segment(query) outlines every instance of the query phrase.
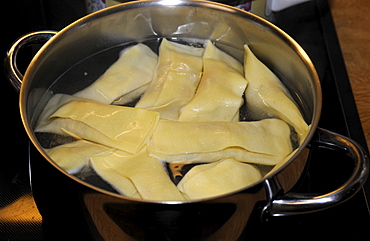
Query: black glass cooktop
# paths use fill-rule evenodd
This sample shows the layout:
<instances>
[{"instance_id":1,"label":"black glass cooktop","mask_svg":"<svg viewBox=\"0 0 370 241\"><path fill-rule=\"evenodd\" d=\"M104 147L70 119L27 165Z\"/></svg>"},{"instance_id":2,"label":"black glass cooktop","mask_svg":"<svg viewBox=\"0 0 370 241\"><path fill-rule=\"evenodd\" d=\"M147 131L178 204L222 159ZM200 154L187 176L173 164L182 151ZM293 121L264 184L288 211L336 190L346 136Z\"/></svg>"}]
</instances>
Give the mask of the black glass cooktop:
<instances>
[{"instance_id":1,"label":"black glass cooktop","mask_svg":"<svg viewBox=\"0 0 370 241\"><path fill-rule=\"evenodd\" d=\"M306 2L273 14L270 20L289 34L304 48L314 63L321 81L323 92L323 108L319 126L350 137L366 148L366 143L351 90L327 0L318 0ZM69 230L63 230L63 223L69 220L43 220L37 208L31 191L29 161L29 142L21 122L18 105L18 95L7 81L4 74L1 74L2 132L3 141L0 165L0 240L52 240L70 237ZM369 182L353 198L342 204L316 213L285 217L273 217L267 222L261 222L259 218L259 207L256 208L239 240L265 240L278 237L288 240L311 239L370 240L370 216L367 201L370 197L370 187ZM48 29L59 30L85 14L85 4L83 0L48 1L44 0L21 0L19 1L7 1L2 8L2 28L3 36L0 47L4 57L6 50L16 38L28 32ZM350 174L351 167L345 156L329 151L313 149L310 154L308 170L293 189L298 192L324 193L333 190L344 182ZM30 59L34 51L25 49L24 63L20 62L20 68L27 66L27 58ZM61 228L59 233L50 232L49 227L59 225ZM92 239L88 233L80 233L84 240ZM47 222L58 222L52 224Z\"/></svg>"}]
</instances>

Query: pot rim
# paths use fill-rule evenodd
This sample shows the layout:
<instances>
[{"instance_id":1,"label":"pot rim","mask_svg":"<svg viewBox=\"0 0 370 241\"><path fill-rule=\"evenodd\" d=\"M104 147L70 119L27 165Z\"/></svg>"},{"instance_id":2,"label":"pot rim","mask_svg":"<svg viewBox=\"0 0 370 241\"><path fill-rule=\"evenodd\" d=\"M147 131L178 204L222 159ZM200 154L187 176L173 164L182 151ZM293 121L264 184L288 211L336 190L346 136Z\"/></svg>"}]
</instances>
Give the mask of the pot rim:
<instances>
[{"instance_id":1,"label":"pot rim","mask_svg":"<svg viewBox=\"0 0 370 241\"><path fill-rule=\"evenodd\" d=\"M303 49L295 40L282 30L273 24L258 16L240 9L223 4L215 2L200 0L141 0L139 1L128 2L110 7L101 10L83 17L77 20L64 28L60 31L44 45L40 49L32 60L24 76L20 92L20 98L19 103L22 122L31 141L38 151L46 160L65 175L81 184L98 192L121 199L144 203L169 204L182 204L209 201L225 197L249 190L253 190L258 187L267 179L274 177L293 161L303 150L308 144L313 136L319 121L322 107L322 97L321 86L318 75L314 66L308 55ZM44 52L51 48L57 39L66 35L91 21L111 14L137 8L144 7L158 6L159 5L166 7L179 6L205 7L235 14L243 18L249 19L258 25L282 39L289 47L295 51L307 67L312 81L314 94L313 96L315 104L313 110L312 121L307 135L301 145L285 163L276 169L266 175L259 181L251 185L235 191L221 195L208 198L191 200L171 201L144 200L133 198L110 192L86 182L68 173L56 164L44 151L40 145L28 120L27 113L27 102L29 90L29 74L36 64L42 57Z\"/></svg>"}]
</instances>

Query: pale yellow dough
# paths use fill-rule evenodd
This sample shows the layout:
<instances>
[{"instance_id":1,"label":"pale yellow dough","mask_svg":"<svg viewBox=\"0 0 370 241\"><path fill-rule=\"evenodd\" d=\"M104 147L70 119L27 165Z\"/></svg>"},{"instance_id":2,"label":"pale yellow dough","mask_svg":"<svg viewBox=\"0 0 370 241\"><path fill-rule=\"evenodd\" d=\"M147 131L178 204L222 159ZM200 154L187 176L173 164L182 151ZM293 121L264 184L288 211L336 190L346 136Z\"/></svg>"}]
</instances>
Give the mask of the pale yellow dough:
<instances>
[{"instance_id":1,"label":"pale yellow dough","mask_svg":"<svg viewBox=\"0 0 370 241\"><path fill-rule=\"evenodd\" d=\"M239 161L253 163L268 165L274 165L285 158L292 151L292 147L290 137L290 128L284 121L277 119L266 119L261 121L251 122L179 122L164 120L160 120L158 126L154 132L149 147L149 154L169 162L180 162L184 163L193 162L212 162L217 161L223 158L233 158Z\"/></svg>"},{"instance_id":2,"label":"pale yellow dough","mask_svg":"<svg viewBox=\"0 0 370 241\"><path fill-rule=\"evenodd\" d=\"M97 156L95 156L90 159L90 164L93 169L99 176L113 187L116 191L122 195L129 197L140 199L142 199L142 198L139 193L132 181L128 178L122 175L110 166L105 163L105 162L101 160L101 157ZM108 152L103 155L107 155L112 152Z\"/></svg>"},{"instance_id":3,"label":"pale yellow dough","mask_svg":"<svg viewBox=\"0 0 370 241\"><path fill-rule=\"evenodd\" d=\"M122 186L114 180L109 180L109 177L110 173L108 169L117 173L121 176L126 178L132 182L139 194L143 199L156 200L184 200L184 198L169 177L164 168L163 164L153 157L148 156L147 149L144 147L138 154L134 155L117 150L112 151L100 154L92 157L91 160L93 168L97 168L104 167L107 171L104 173L98 170L96 172L103 176L101 177L111 183L113 187L120 188L119 192L126 194L132 192L132 188L129 184L128 191L124 185Z\"/></svg>"},{"instance_id":4,"label":"pale yellow dough","mask_svg":"<svg viewBox=\"0 0 370 241\"><path fill-rule=\"evenodd\" d=\"M110 104L119 99L119 104L125 104L142 95L148 87L149 82L152 80L153 75L157 62L158 56L147 46L143 44L138 44L125 50L118 60L114 63L94 82L89 86L82 90L74 94L74 96L88 99L100 102L106 104Z\"/></svg>"},{"instance_id":5,"label":"pale yellow dough","mask_svg":"<svg viewBox=\"0 0 370 241\"><path fill-rule=\"evenodd\" d=\"M62 106L72 101L78 100L82 100L79 98L71 95L63 94L56 94L52 96L43 109L42 113L41 113L36 125L35 132L38 132L38 129L48 124L50 116L57 110Z\"/></svg>"},{"instance_id":6,"label":"pale yellow dough","mask_svg":"<svg viewBox=\"0 0 370 241\"><path fill-rule=\"evenodd\" d=\"M292 100L287 90L275 74L269 69L255 56L247 45L244 46L245 52L244 66L245 70L245 78L249 81L248 86L245 92L247 106L250 117L259 119L267 116L268 115L280 118L294 127L296 132L302 137L304 137L308 130L308 125L304 120L298 107Z\"/></svg>"},{"instance_id":7,"label":"pale yellow dough","mask_svg":"<svg viewBox=\"0 0 370 241\"><path fill-rule=\"evenodd\" d=\"M226 64L235 71L240 74L244 74L244 68L242 64L237 60L231 56L217 48L211 41L207 41L205 51L204 49L203 59L211 59L223 62Z\"/></svg>"},{"instance_id":8,"label":"pale yellow dough","mask_svg":"<svg viewBox=\"0 0 370 241\"><path fill-rule=\"evenodd\" d=\"M72 96L63 94L55 94L44 108L36 125L35 132L51 132L76 137L77 141L52 148L44 150L56 163L69 173L75 173L89 163L99 176L107 182L121 194L129 197L150 200L170 200L201 199L221 195L244 188L262 179L260 171L249 163L275 166L274 170L285 163L294 154L291 142L291 125L299 135L301 143L306 136L309 128L287 90L274 73L255 57L247 45L244 46L245 52L244 67L232 57L218 49L209 40L206 50L163 40L160 46L159 58L147 46L140 44L126 50L118 60L97 80L91 85ZM164 162L184 164L193 163L203 163L192 168L176 186L171 180L164 166ZM239 110L243 102L244 92L249 117L260 121L238 122ZM116 105L127 103L143 95L134 108Z\"/></svg>"},{"instance_id":9,"label":"pale yellow dough","mask_svg":"<svg viewBox=\"0 0 370 241\"><path fill-rule=\"evenodd\" d=\"M135 107L153 110L159 112L162 118L173 120L177 120L180 113L180 109L192 99L199 83L202 72L202 58L203 48L197 48L167 41L166 39L163 39L160 46L158 64L155 73L155 77L149 87Z\"/></svg>"},{"instance_id":10,"label":"pale yellow dough","mask_svg":"<svg viewBox=\"0 0 370 241\"><path fill-rule=\"evenodd\" d=\"M243 103L243 99L242 96L248 83L242 75L242 65L230 56L216 48L210 41L207 45L203 59L203 74L197 91L193 99L186 105L184 107L179 118L179 121L186 121L190 122L195 121L201 122L218 121L230 122L239 120L239 109Z\"/></svg>"},{"instance_id":11,"label":"pale yellow dough","mask_svg":"<svg viewBox=\"0 0 370 241\"><path fill-rule=\"evenodd\" d=\"M258 169L251 165L239 162L230 158L213 163L199 165L192 168L182 179L177 186L180 191L189 199L200 199L212 197L235 191L246 187L258 181L262 178L260 171Z\"/></svg>"},{"instance_id":12,"label":"pale yellow dough","mask_svg":"<svg viewBox=\"0 0 370 241\"><path fill-rule=\"evenodd\" d=\"M147 143L157 125L160 115L156 112L135 108L101 104L96 102L82 101L71 101L61 107L54 113L50 117L50 121L47 125L38 127L35 131L42 132L67 133L74 136L92 141L111 147L135 154L143 145Z\"/></svg>"},{"instance_id":13,"label":"pale yellow dough","mask_svg":"<svg viewBox=\"0 0 370 241\"><path fill-rule=\"evenodd\" d=\"M242 95L245 89L247 82L241 75L227 71L231 69L229 68L222 63L211 59L206 59L204 62L204 73L200 84L195 96L183 109L178 120L185 122L207 122L220 121L224 122L239 121L239 109L243 103Z\"/></svg>"},{"instance_id":14,"label":"pale yellow dough","mask_svg":"<svg viewBox=\"0 0 370 241\"><path fill-rule=\"evenodd\" d=\"M53 161L66 171L71 174L77 173L79 171L88 164L90 157L96 154L109 150L111 148L94 143L83 140L79 140L77 141L61 145L48 149L43 149L49 156Z\"/></svg>"}]
</instances>

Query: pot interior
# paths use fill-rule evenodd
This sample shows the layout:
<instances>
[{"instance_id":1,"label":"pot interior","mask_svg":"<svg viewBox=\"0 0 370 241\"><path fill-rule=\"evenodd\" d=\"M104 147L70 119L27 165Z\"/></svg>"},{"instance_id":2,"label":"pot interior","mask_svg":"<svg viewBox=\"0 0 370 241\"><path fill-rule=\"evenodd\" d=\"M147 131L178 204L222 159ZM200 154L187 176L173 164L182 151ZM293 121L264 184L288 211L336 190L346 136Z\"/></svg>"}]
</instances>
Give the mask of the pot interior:
<instances>
[{"instance_id":1,"label":"pot interior","mask_svg":"<svg viewBox=\"0 0 370 241\"><path fill-rule=\"evenodd\" d=\"M33 130L38 118L46 104L53 95L58 93L73 94L88 86L93 82L113 63L117 60L121 50L129 46L139 43L144 43L157 53L161 38L167 38L177 42L193 45L202 45L205 41L210 39L218 48L234 57L243 63L244 54L243 45L248 44L257 57L275 73L288 89L301 111L307 123L312 125L310 132L301 146L305 146L312 135L318 121L321 104L321 95L319 82L313 65L303 50L287 35L269 23L262 19L238 9L218 4L207 2L177 1L173 4L166 1L153 2L148 0L116 6L88 16L72 24L64 29L48 42L36 56L27 70L21 92L21 111L26 128L32 140L41 153L43 153L41 146L50 145L41 142L51 137L44 137L36 136ZM101 188L112 191L109 187L87 174L78 178L93 179L88 181ZM249 120L247 113L241 113L241 119ZM53 142L59 143L60 139Z\"/></svg>"}]
</instances>

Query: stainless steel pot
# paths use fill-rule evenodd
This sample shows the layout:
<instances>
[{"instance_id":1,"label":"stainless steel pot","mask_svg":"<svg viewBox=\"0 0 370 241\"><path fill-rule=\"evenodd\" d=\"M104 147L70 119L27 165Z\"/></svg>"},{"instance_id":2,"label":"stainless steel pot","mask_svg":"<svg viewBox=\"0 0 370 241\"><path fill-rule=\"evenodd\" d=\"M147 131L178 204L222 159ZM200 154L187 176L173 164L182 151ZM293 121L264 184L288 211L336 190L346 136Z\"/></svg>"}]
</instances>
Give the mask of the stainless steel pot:
<instances>
[{"instance_id":1,"label":"stainless steel pot","mask_svg":"<svg viewBox=\"0 0 370 241\"><path fill-rule=\"evenodd\" d=\"M140 1L128 3L109 8L87 16L68 26L59 32L45 31L28 34L16 41L9 51L6 66L9 78L16 89L20 91L20 106L22 119L26 130L32 142L43 157L40 162L47 170L33 175L34 191L46 181L49 186L55 176L62 176L65 180L65 184L54 187L45 198L50 201L49 205L68 196L79 206L72 211L67 201L61 202L57 209L47 209L48 201L38 206L45 219L58 215L75 216L80 213L92 231L92 235L96 235L105 239L140 240L145 239L164 240L235 240L241 233L256 203L264 202L264 207L260 214L262 220L272 216L280 216L297 214L321 210L345 201L352 196L361 188L367 177L369 170L368 158L362 148L353 140L317 127L320 115L322 101L320 83L314 67L308 56L298 44L285 33L270 23L256 16L232 7L205 1L162 0L160 1ZM297 102L311 128L301 147L287 162L265 177L259 182L242 190L218 197L195 201L142 201L121 196L94 186L68 174L54 163L45 153L35 135L33 128L41 109L55 92L71 94L90 84L95 79L86 77L86 73L94 72L94 68L104 70L107 66L99 66L103 61L90 65L82 66L79 70L80 75L69 78L60 78L72 67L80 64L96 54L126 43L130 43L155 40L163 37L177 39L212 39L222 50L243 61L243 45L247 43L258 57L280 77ZM290 193L290 189L300 177L306 164L308 149L312 146L345 152L353 160L354 168L353 173L343 185L329 193L320 195L305 193ZM16 57L19 49L25 45L40 40L48 41L33 59L23 77L16 67Z\"/></svg>"}]
</instances>

